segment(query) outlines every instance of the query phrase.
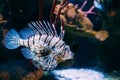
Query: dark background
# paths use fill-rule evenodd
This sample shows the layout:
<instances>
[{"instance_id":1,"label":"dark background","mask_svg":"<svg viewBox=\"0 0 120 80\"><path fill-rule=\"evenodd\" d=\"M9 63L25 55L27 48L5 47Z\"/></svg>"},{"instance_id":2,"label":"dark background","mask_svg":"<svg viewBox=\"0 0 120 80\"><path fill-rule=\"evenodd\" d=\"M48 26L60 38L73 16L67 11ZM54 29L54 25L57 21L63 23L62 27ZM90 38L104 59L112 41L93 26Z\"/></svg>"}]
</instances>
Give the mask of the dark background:
<instances>
[{"instance_id":1,"label":"dark background","mask_svg":"<svg viewBox=\"0 0 120 80\"><path fill-rule=\"evenodd\" d=\"M100 69L107 72L110 72L114 70L120 70L120 1L118 0L104 0L103 5L104 3L104 11L100 11L99 9L95 9L93 10L101 14L101 16L92 15L88 15L89 19L90 18L94 25L94 30L98 30L103 29L108 31L109 33L109 38L103 42L101 42L95 39L88 36L79 36L80 33L76 33L76 31L73 31L69 32L69 28L66 28L65 42L66 40L67 44L69 44L71 48L75 54L75 62L73 66L71 67L84 68L82 67L91 68L95 68ZM39 1L37 0L7 0L9 1L4 0L0 0L0 12L3 16L3 19L8 20L8 23L4 24L0 24L1 32L3 27L4 29L16 28L18 31L24 28L27 24L28 23L35 20L38 20L39 14ZM0 52L0 67L2 63L3 63L7 64L4 62L8 59L19 58L23 58L19 51L13 50L8 50L3 47L3 45L1 45ZM49 21L50 11L52 4L52 0L43 0L43 20ZM92 5L93 0L88 0L87 6L84 6L86 7L82 10L88 10L93 4ZM73 4L79 3L80 6L82 4L84 0L71 0L69 1L75 3ZM111 16L108 14L112 11L113 11L117 12L115 16ZM0 71L2 71L2 68L0 68ZM2 39L2 34L1 36L1 41ZM75 36L78 35L78 36L76 37L72 37ZM20 11L21 9L22 11L22 12Z\"/></svg>"}]
</instances>

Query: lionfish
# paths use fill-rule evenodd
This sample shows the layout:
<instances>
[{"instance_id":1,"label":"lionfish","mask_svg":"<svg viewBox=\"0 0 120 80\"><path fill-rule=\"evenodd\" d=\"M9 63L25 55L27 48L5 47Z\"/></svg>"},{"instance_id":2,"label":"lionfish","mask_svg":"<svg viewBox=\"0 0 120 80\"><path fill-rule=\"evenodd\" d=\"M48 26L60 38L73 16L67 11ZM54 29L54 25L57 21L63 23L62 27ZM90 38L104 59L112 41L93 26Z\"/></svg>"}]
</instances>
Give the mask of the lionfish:
<instances>
[{"instance_id":1,"label":"lionfish","mask_svg":"<svg viewBox=\"0 0 120 80\"><path fill-rule=\"evenodd\" d=\"M64 32L66 32L62 29L62 25L61 28L59 36L53 24L51 26L49 22L42 21L44 22L38 21L33 21L35 22L28 23L28 26L20 31L18 34L15 29L11 29L6 35L4 40L6 41L4 43L6 48L11 49L15 49L21 46L22 47L21 50L24 57L28 59L31 59L34 66L38 68L42 68L44 70L51 70L56 68L58 64L58 63L71 59L73 59L74 54L70 49L70 48L63 40L64 36Z\"/></svg>"}]
</instances>

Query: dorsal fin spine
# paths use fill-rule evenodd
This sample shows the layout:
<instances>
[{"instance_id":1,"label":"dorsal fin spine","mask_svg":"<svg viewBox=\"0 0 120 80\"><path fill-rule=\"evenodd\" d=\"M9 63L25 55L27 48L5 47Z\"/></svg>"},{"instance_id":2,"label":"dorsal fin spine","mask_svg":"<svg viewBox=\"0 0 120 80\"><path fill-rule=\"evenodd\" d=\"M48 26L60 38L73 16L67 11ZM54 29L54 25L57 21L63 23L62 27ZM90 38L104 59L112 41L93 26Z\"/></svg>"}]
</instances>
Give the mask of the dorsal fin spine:
<instances>
[{"instance_id":1,"label":"dorsal fin spine","mask_svg":"<svg viewBox=\"0 0 120 80\"><path fill-rule=\"evenodd\" d=\"M55 36L58 36L54 25L53 23L52 26L54 30Z\"/></svg>"},{"instance_id":2,"label":"dorsal fin spine","mask_svg":"<svg viewBox=\"0 0 120 80\"><path fill-rule=\"evenodd\" d=\"M44 30L44 27L43 29L38 21L36 21L36 25L37 23L38 25L39 30L41 30L41 34L46 33L48 32Z\"/></svg>"},{"instance_id":3,"label":"dorsal fin spine","mask_svg":"<svg viewBox=\"0 0 120 80\"><path fill-rule=\"evenodd\" d=\"M54 32L53 32L52 28L48 22L47 23L48 25L52 34L54 35Z\"/></svg>"},{"instance_id":4,"label":"dorsal fin spine","mask_svg":"<svg viewBox=\"0 0 120 80\"><path fill-rule=\"evenodd\" d=\"M39 34L40 34L39 28L37 24L35 22L31 22L31 23L36 30L38 35ZM36 27L35 28L35 26L36 26Z\"/></svg>"},{"instance_id":5,"label":"dorsal fin spine","mask_svg":"<svg viewBox=\"0 0 120 80\"><path fill-rule=\"evenodd\" d=\"M45 30L47 35L48 33L46 29L45 29L43 25L41 21L39 21L39 25L42 26L40 27L44 29L44 32Z\"/></svg>"},{"instance_id":6,"label":"dorsal fin spine","mask_svg":"<svg viewBox=\"0 0 120 80\"><path fill-rule=\"evenodd\" d=\"M49 32L51 32L48 26L44 20L43 22L46 28L49 33L47 33L51 35L51 33Z\"/></svg>"},{"instance_id":7,"label":"dorsal fin spine","mask_svg":"<svg viewBox=\"0 0 120 80\"><path fill-rule=\"evenodd\" d=\"M38 32L35 28L36 27L32 27L34 26L30 23L28 25L35 33Z\"/></svg>"}]
</instances>

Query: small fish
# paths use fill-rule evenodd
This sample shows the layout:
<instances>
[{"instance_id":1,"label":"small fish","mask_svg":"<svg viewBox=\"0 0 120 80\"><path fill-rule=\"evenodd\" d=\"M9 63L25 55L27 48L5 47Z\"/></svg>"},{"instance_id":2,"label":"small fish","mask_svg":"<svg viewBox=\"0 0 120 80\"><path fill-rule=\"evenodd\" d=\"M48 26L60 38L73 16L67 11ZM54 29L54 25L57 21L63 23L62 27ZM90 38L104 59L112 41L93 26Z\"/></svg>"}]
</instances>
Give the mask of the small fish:
<instances>
[{"instance_id":1,"label":"small fish","mask_svg":"<svg viewBox=\"0 0 120 80\"><path fill-rule=\"evenodd\" d=\"M103 11L103 7L100 1L98 0L94 0L94 3L95 7Z\"/></svg>"},{"instance_id":2,"label":"small fish","mask_svg":"<svg viewBox=\"0 0 120 80\"><path fill-rule=\"evenodd\" d=\"M73 57L74 53L72 53L69 46L62 40L64 35L64 32L62 28L59 37L57 33L57 32L53 24L52 27L48 22L42 21L44 22L36 21L34 22L32 22L27 25L29 26L25 28L18 33L17 33L15 29L11 29L7 34L5 37L5 47L9 49L15 49L21 46L24 47L21 50L24 57L30 59L32 59L34 65L38 68L42 68L44 70L51 70L58 66L59 60L65 61L69 59L73 59Z\"/></svg>"}]
</instances>

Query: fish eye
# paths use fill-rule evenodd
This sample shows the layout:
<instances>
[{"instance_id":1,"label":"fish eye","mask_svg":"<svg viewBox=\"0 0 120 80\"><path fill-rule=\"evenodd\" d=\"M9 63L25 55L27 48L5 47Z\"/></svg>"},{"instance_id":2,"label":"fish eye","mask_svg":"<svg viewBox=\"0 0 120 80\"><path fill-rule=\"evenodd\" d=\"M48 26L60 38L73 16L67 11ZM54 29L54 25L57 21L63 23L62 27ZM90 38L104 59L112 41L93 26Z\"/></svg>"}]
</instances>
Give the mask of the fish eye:
<instances>
[{"instance_id":1,"label":"fish eye","mask_svg":"<svg viewBox=\"0 0 120 80\"><path fill-rule=\"evenodd\" d=\"M44 49L39 53L43 56L46 56L50 54L50 50L46 48Z\"/></svg>"},{"instance_id":2,"label":"fish eye","mask_svg":"<svg viewBox=\"0 0 120 80\"><path fill-rule=\"evenodd\" d=\"M69 46L65 46L64 50L69 51L70 49L70 47Z\"/></svg>"}]
</instances>

